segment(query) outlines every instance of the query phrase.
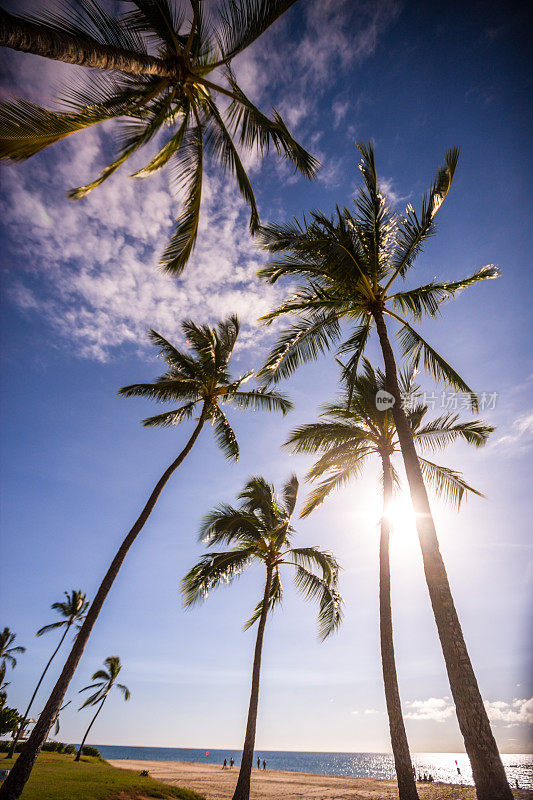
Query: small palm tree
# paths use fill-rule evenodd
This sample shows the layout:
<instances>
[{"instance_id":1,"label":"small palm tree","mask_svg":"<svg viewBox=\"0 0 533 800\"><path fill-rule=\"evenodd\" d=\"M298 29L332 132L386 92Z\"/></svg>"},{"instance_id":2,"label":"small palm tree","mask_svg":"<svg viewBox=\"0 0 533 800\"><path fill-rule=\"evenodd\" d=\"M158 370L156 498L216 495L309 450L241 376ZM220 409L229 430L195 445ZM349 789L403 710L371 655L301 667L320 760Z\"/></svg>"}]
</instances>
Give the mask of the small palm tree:
<instances>
[{"instance_id":1,"label":"small palm tree","mask_svg":"<svg viewBox=\"0 0 533 800\"><path fill-rule=\"evenodd\" d=\"M24 729L29 712L43 680L51 664L62 645L65 638L73 625L77 625L78 629L85 616L89 603L86 599L86 595L80 590L72 590L71 593L65 592L66 601L52 603L51 608L59 613L62 618L60 621L48 624L41 628L36 635L40 636L50 631L63 628L63 633L58 643L46 665L40 677L26 709L20 726L9 750L7 757L12 758L14 754L16 745Z\"/></svg>"},{"instance_id":2,"label":"small palm tree","mask_svg":"<svg viewBox=\"0 0 533 800\"><path fill-rule=\"evenodd\" d=\"M0 659L3 669L2 678L5 677L6 666L8 665L15 669L17 662L16 656L25 652L26 648L21 646L12 646L16 638L16 634L10 631L9 627L5 627L0 633Z\"/></svg>"},{"instance_id":3,"label":"small palm tree","mask_svg":"<svg viewBox=\"0 0 533 800\"><path fill-rule=\"evenodd\" d=\"M216 441L228 459L238 460L239 450L236 436L222 408L229 406L238 409L260 409L285 413L292 408L292 403L279 392L262 389L246 390L241 387L252 377L252 371L237 379L230 376L229 365L239 332L239 322L233 315L213 328L188 321L183 322L182 330L191 347L191 353L181 351L155 331L150 331L150 339L159 350L167 365L167 371L153 382L129 385L118 392L125 397L145 397L161 402L171 402L181 404L172 410L144 420L144 426L173 427L193 417L196 408L200 411L193 432L180 453L160 477L136 521L122 542L101 583L79 632L60 676L23 750L0 791L0 798L18 798L30 774L37 756L55 719L104 602L132 545L147 521L166 484L191 451L205 423L210 422L214 429Z\"/></svg>"},{"instance_id":4,"label":"small palm tree","mask_svg":"<svg viewBox=\"0 0 533 800\"><path fill-rule=\"evenodd\" d=\"M86 739L110 692L114 686L122 693L125 701L129 700L131 695L129 689L123 684L116 682L122 668L119 656L109 656L104 661L105 669L98 670L92 676L91 680L96 682L89 685L80 690L80 693L93 689L97 690L81 705L80 710L88 706L98 706L97 710L92 719L87 729L75 758L75 761L79 761L81 756Z\"/></svg>"},{"instance_id":5,"label":"small palm tree","mask_svg":"<svg viewBox=\"0 0 533 800\"><path fill-rule=\"evenodd\" d=\"M302 281L287 301L264 318L269 322L283 315L297 316L297 321L281 335L261 371L265 382L277 381L291 374L302 363L314 359L332 347L349 357L345 374L354 374L375 326L384 361L387 391L395 398L392 410L414 508L425 573L458 720L472 768L479 800L512 800L512 795L474 672L453 599L409 422L403 408L394 353L390 342L387 321L399 325L398 334L403 355L416 367L421 361L434 378L469 396L473 409L478 408L476 395L443 357L420 334L411 323L438 316L441 304L473 284L498 277L497 267L488 264L462 280L447 282L435 281L402 292L396 284L407 276L424 244L435 233L435 217L450 191L459 156L457 147L449 151L417 213L410 203L403 214L394 213L379 185L372 146L359 143L363 184L355 201L355 213L345 207L332 217L315 211L300 222L268 226L260 233L265 247L279 257L259 273L273 283L285 276ZM343 323L349 326L348 337L343 338Z\"/></svg>"},{"instance_id":6,"label":"small palm tree","mask_svg":"<svg viewBox=\"0 0 533 800\"><path fill-rule=\"evenodd\" d=\"M285 445L297 453L321 453L320 457L306 477L313 482L323 479L314 488L300 516L305 517L321 504L331 492L358 477L368 460L378 455L382 469L383 505L379 553L380 565L380 633L382 666L391 740L398 783L400 800L417 800L418 796L403 718L395 664L390 587L389 541L391 521L388 513L395 488L400 482L391 458L393 454L401 452L392 414L377 408L376 397L378 391L385 389L385 377L380 370L375 371L368 360L363 358L362 373L349 383L339 402L324 406L323 421L300 426L291 433ZM420 388L413 385L413 372L409 371L400 376L400 387L409 400L407 415L415 443L419 449L439 449L459 439L478 447L484 445L493 428L478 420L465 422L449 413L423 424L428 407L415 399ZM459 506L466 491L478 494L459 473L419 456L425 479L437 494Z\"/></svg>"},{"instance_id":7,"label":"small palm tree","mask_svg":"<svg viewBox=\"0 0 533 800\"><path fill-rule=\"evenodd\" d=\"M230 545L230 550L208 553L187 573L182 582L185 606L190 606L206 598L211 590L223 584L231 583L244 569L259 562L266 568L266 579L262 598L244 627L248 629L258 621L248 717L241 765L233 800L249 800L259 695L260 672L263 640L268 612L282 601L283 589L280 573L280 566L288 565L295 569L294 581L297 587L307 599L316 599L319 603L319 636L324 639L339 626L341 619L341 598L337 591L339 566L333 555L314 547L295 548L291 546L294 533L291 520L296 504L298 485L297 477L293 475L283 487L281 499L276 496L274 486L261 477L254 477L248 480L238 497L242 502L240 506L220 505L207 515L202 524L201 537L210 547L216 544Z\"/></svg>"},{"instance_id":8,"label":"small palm tree","mask_svg":"<svg viewBox=\"0 0 533 800\"><path fill-rule=\"evenodd\" d=\"M233 0L221 4L214 23L204 11L200 0L175 3L170 0L132 0L132 8L116 18L93 0L78 0L75 8L46 10L25 17L0 10L0 45L83 66L99 68L100 74L92 74L88 85L65 89L61 111L53 111L20 98L0 104L0 157L21 161L76 132L117 117L124 121L118 154L93 182L70 191L70 197L78 200L109 177L134 153L164 131L169 131L161 149L135 177L145 177L170 164L183 200L183 214L176 220L174 233L161 259L165 268L174 274L181 272L190 257L197 238L205 158L211 158L219 167L234 174L240 192L250 208L250 228L253 233L259 225L259 216L252 186L239 154L239 146L264 154L272 147L307 178L314 178L319 164L292 136L276 110L271 118L260 111L239 87L230 66L233 58L249 46L293 4L296 0ZM220 99L230 98L225 111L220 108Z\"/></svg>"}]
</instances>

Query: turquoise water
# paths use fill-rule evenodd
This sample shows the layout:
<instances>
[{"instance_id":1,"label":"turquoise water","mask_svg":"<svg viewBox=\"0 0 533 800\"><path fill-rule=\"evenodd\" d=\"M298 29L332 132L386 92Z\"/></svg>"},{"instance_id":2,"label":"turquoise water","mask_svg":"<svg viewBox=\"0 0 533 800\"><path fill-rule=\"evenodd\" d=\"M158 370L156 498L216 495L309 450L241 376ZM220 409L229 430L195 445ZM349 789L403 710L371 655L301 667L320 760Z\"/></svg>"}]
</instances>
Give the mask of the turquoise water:
<instances>
[{"instance_id":1,"label":"turquoise water","mask_svg":"<svg viewBox=\"0 0 533 800\"><path fill-rule=\"evenodd\" d=\"M257 750L254 757L267 760L267 769L284 770L320 774L377 778L395 778L392 755L372 753L345 753L270 751ZM96 745L105 759L117 759L187 761L222 765L224 759L234 758L238 767L242 751L224 750L121 746L113 745ZM418 774L431 773L435 781L459 784L473 785L471 769L467 756L463 754L441 753L413 753L413 762ZM518 781L520 788L533 788L533 755L503 755L502 759L512 787ZM456 759L461 775L457 772Z\"/></svg>"}]
</instances>

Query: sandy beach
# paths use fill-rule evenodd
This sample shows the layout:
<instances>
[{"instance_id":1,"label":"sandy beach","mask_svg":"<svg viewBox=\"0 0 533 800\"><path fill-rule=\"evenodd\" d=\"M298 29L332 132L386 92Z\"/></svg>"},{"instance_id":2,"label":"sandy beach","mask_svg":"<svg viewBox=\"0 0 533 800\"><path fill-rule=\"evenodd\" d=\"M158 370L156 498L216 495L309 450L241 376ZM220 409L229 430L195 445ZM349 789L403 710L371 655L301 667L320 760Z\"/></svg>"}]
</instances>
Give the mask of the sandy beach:
<instances>
[{"instance_id":1,"label":"sandy beach","mask_svg":"<svg viewBox=\"0 0 533 800\"><path fill-rule=\"evenodd\" d=\"M395 782L386 780L329 776L294 772L253 770L251 800L397 800L398 794ZM223 770L220 765L212 765L188 762L128 760L109 760L113 766L140 771L146 768L152 777L165 782L194 790L205 796L207 800L231 800L238 773L238 768ZM475 800L475 789L439 783L429 784L419 783L418 788L421 800ZM523 800L533 797L533 792L528 790L515 790L514 797Z\"/></svg>"}]
</instances>

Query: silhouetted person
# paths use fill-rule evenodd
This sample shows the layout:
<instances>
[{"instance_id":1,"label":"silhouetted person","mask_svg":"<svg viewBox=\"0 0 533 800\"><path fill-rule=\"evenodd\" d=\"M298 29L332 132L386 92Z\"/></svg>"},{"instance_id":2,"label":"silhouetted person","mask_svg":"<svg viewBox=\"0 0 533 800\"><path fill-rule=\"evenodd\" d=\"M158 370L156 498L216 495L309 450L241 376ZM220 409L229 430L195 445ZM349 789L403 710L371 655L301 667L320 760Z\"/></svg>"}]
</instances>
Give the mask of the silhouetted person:
<instances>
[{"instance_id":1,"label":"silhouetted person","mask_svg":"<svg viewBox=\"0 0 533 800\"><path fill-rule=\"evenodd\" d=\"M227 759L225 758L223 763L223 767L222 767L223 769L227 768Z\"/></svg>"},{"instance_id":2,"label":"silhouetted person","mask_svg":"<svg viewBox=\"0 0 533 800\"><path fill-rule=\"evenodd\" d=\"M257 768L260 769L261 764L259 756L257 759Z\"/></svg>"},{"instance_id":3,"label":"silhouetted person","mask_svg":"<svg viewBox=\"0 0 533 800\"><path fill-rule=\"evenodd\" d=\"M231 757L230 762L230 768L233 768L234 764L234 761L233 757Z\"/></svg>"},{"instance_id":4,"label":"silhouetted person","mask_svg":"<svg viewBox=\"0 0 533 800\"><path fill-rule=\"evenodd\" d=\"M266 770L266 760L263 760L262 765L263 763L263 770Z\"/></svg>"}]
</instances>

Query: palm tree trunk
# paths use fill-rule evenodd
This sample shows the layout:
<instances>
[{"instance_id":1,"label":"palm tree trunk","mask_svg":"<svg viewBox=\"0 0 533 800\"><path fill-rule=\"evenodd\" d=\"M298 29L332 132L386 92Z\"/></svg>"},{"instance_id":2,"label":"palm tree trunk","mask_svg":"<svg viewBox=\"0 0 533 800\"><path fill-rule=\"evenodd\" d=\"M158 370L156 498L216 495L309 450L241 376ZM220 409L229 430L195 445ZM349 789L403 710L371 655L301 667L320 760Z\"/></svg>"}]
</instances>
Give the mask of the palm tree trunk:
<instances>
[{"instance_id":1,"label":"palm tree trunk","mask_svg":"<svg viewBox=\"0 0 533 800\"><path fill-rule=\"evenodd\" d=\"M175 65L171 65L154 56L128 51L118 47L102 44L88 37L84 38L57 31L40 24L27 21L0 8L0 46L37 55L54 60L94 68L119 70L132 75L153 75L172 78L179 77Z\"/></svg>"},{"instance_id":2,"label":"palm tree trunk","mask_svg":"<svg viewBox=\"0 0 533 800\"><path fill-rule=\"evenodd\" d=\"M181 464L192 448L198 437L205 421L208 409L204 403L199 420L189 440L179 455L163 474L156 485L141 513L122 543L102 581L72 648L61 674L27 742L10 773L0 788L0 800L18 800L29 777L36 759L61 706L63 699L80 660L98 615L129 550L147 520L167 482L173 473Z\"/></svg>"},{"instance_id":3,"label":"palm tree trunk","mask_svg":"<svg viewBox=\"0 0 533 800\"><path fill-rule=\"evenodd\" d=\"M417 529L422 553L425 575L446 666L459 724L472 768L478 800L512 800L512 794L490 725L467 649L440 551L433 518L406 414L402 408L395 361L382 311L378 309L373 312L384 360L387 388L395 400L392 410L399 439L411 496L416 516Z\"/></svg>"},{"instance_id":4,"label":"palm tree trunk","mask_svg":"<svg viewBox=\"0 0 533 800\"><path fill-rule=\"evenodd\" d=\"M75 761L79 761L82 753L85 742L92 727L94 723L104 704L107 697L107 694L106 694L87 729L80 746L75 758Z\"/></svg>"},{"instance_id":5,"label":"palm tree trunk","mask_svg":"<svg viewBox=\"0 0 533 800\"><path fill-rule=\"evenodd\" d=\"M392 748L395 765L400 800L419 800L412 765L402 712L396 669L394 649L391 603L390 566L389 549L390 527L386 512L392 497L392 482L389 457L382 454L383 478L383 513L381 521L380 550L380 576L379 593L380 639L383 677Z\"/></svg>"},{"instance_id":6,"label":"palm tree trunk","mask_svg":"<svg viewBox=\"0 0 533 800\"><path fill-rule=\"evenodd\" d=\"M264 633L268 612L270 591L272 582L273 568L268 566L261 614L258 627L254 657L250 700L246 732L240 769L237 783L232 800L249 800L250 794L250 784L253 762L259 694L261 659Z\"/></svg>"},{"instance_id":7,"label":"palm tree trunk","mask_svg":"<svg viewBox=\"0 0 533 800\"><path fill-rule=\"evenodd\" d=\"M13 758L16 746L24 728L29 712L35 698L43 680L50 666L61 646L70 628L71 623L68 623L66 627L65 631L51 657L45 667L30 700L22 721L21 722L18 728L16 736L12 743L8 753L7 758Z\"/></svg>"}]
</instances>

